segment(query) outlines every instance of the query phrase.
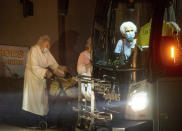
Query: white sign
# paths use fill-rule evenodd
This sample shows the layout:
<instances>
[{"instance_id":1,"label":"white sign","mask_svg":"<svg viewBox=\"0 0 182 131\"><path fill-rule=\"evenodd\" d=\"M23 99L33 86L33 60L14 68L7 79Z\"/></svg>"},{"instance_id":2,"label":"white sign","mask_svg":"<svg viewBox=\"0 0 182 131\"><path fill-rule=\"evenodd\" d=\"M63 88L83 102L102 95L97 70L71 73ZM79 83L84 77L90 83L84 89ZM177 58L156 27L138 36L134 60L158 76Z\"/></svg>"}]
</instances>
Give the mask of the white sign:
<instances>
[{"instance_id":1,"label":"white sign","mask_svg":"<svg viewBox=\"0 0 182 131\"><path fill-rule=\"evenodd\" d=\"M29 48L27 47L10 46L5 45L0 45L0 76L3 77L15 77L19 78L24 76L25 67L26 63L26 58Z\"/></svg>"}]
</instances>

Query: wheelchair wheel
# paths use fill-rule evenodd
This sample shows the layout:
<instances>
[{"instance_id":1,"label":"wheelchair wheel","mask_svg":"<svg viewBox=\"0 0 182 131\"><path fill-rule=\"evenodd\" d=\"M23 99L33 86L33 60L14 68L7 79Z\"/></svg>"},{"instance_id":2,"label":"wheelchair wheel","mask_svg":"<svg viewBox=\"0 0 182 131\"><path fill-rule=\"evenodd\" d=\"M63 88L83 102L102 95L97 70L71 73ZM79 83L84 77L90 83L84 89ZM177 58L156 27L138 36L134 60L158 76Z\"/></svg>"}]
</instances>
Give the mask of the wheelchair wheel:
<instances>
[{"instance_id":1,"label":"wheelchair wheel","mask_svg":"<svg viewBox=\"0 0 182 131\"><path fill-rule=\"evenodd\" d=\"M43 130L47 129L48 125L46 121L45 120L41 120L39 123L39 126L41 130Z\"/></svg>"}]
</instances>

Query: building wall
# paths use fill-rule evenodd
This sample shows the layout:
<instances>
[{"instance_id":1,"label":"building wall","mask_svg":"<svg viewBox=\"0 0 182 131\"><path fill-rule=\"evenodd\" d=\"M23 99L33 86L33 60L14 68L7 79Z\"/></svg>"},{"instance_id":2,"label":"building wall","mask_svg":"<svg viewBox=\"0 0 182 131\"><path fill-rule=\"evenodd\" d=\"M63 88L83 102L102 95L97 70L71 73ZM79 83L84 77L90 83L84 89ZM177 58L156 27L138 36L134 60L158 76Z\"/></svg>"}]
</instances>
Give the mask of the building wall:
<instances>
[{"instance_id":1,"label":"building wall","mask_svg":"<svg viewBox=\"0 0 182 131\"><path fill-rule=\"evenodd\" d=\"M65 18L65 56L64 63L72 69L72 72L76 73L76 68L78 57L81 51L82 51L85 49L85 45L88 38L89 37L91 36L91 28L93 21L94 14L95 8L96 0L69 0L69 4L68 13L66 17Z\"/></svg>"},{"instance_id":2,"label":"building wall","mask_svg":"<svg viewBox=\"0 0 182 131\"><path fill-rule=\"evenodd\" d=\"M52 41L50 42L52 43L56 43L53 47L55 57L58 59L58 54L59 50L56 47L58 43L58 11L57 0L31 0L33 1L34 9L34 14L33 16L29 16L25 18L23 16L23 7L19 0L0 0L0 44L22 46L27 46L29 47L35 44L40 35L42 35L46 34L50 36Z\"/></svg>"},{"instance_id":3,"label":"building wall","mask_svg":"<svg viewBox=\"0 0 182 131\"><path fill-rule=\"evenodd\" d=\"M76 73L77 60L80 52L84 50L85 45L86 41L91 34L91 27L93 20L96 0L69 0L68 12L64 19L65 20L64 29L61 22L63 17L59 16L58 7L58 1L59 1L61 5L61 0L30 0L33 1L34 9L34 15L26 18L23 17L23 7L19 0L0 0L0 44L22 46L27 46L29 47L35 44L40 35L46 34L50 36L52 40L53 46L51 50L56 59L60 64L64 64L71 68L72 72ZM64 43L62 44L61 42L63 38L64 35ZM61 32L65 32L62 35Z\"/></svg>"}]
</instances>

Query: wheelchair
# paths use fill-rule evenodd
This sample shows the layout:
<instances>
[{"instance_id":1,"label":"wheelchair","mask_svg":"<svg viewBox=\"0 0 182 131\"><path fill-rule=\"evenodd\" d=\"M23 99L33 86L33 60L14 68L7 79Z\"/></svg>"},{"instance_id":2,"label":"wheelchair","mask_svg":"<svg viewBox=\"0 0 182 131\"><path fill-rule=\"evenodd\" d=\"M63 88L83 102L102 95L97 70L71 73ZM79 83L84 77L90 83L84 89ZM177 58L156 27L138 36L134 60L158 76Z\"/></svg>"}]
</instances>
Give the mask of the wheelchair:
<instances>
[{"instance_id":1,"label":"wheelchair","mask_svg":"<svg viewBox=\"0 0 182 131\"><path fill-rule=\"evenodd\" d=\"M77 118L77 128L81 130L86 130L90 131L95 130L110 130L110 127L106 126L108 122L112 121L113 117L113 114L119 112L114 111L109 108L112 102L115 101L120 101L120 97L119 88L116 87L114 82L113 81L115 80L97 79L86 76L79 76L77 77L78 85L78 107L73 109L78 112Z\"/></svg>"}]
</instances>

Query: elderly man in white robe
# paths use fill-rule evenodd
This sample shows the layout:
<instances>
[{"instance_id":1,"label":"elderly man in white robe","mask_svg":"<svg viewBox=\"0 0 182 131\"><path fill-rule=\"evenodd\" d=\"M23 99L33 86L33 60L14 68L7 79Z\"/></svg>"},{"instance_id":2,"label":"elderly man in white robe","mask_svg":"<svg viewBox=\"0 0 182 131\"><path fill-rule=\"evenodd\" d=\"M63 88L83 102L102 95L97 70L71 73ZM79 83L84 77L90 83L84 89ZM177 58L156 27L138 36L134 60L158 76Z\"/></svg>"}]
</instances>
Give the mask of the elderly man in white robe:
<instances>
[{"instance_id":1,"label":"elderly man in white robe","mask_svg":"<svg viewBox=\"0 0 182 131\"><path fill-rule=\"evenodd\" d=\"M24 78L24 83L23 98L22 109L27 112L28 116L33 116L33 118L37 118L39 119L47 115L49 110L48 101L48 95L47 90L46 79L50 79L51 78L53 74L47 69L48 67L52 69L54 73L63 77L64 77L65 73L65 71L64 70L59 68L60 67L53 56L52 55L49 50L50 48L50 38L46 35L42 36L41 36L36 44L30 48L30 50L28 53L27 57L25 73ZM29 123L31 120L27 122L28 126L38 126L36 122L32 123Z\"/></svg>"}]
</instances>

